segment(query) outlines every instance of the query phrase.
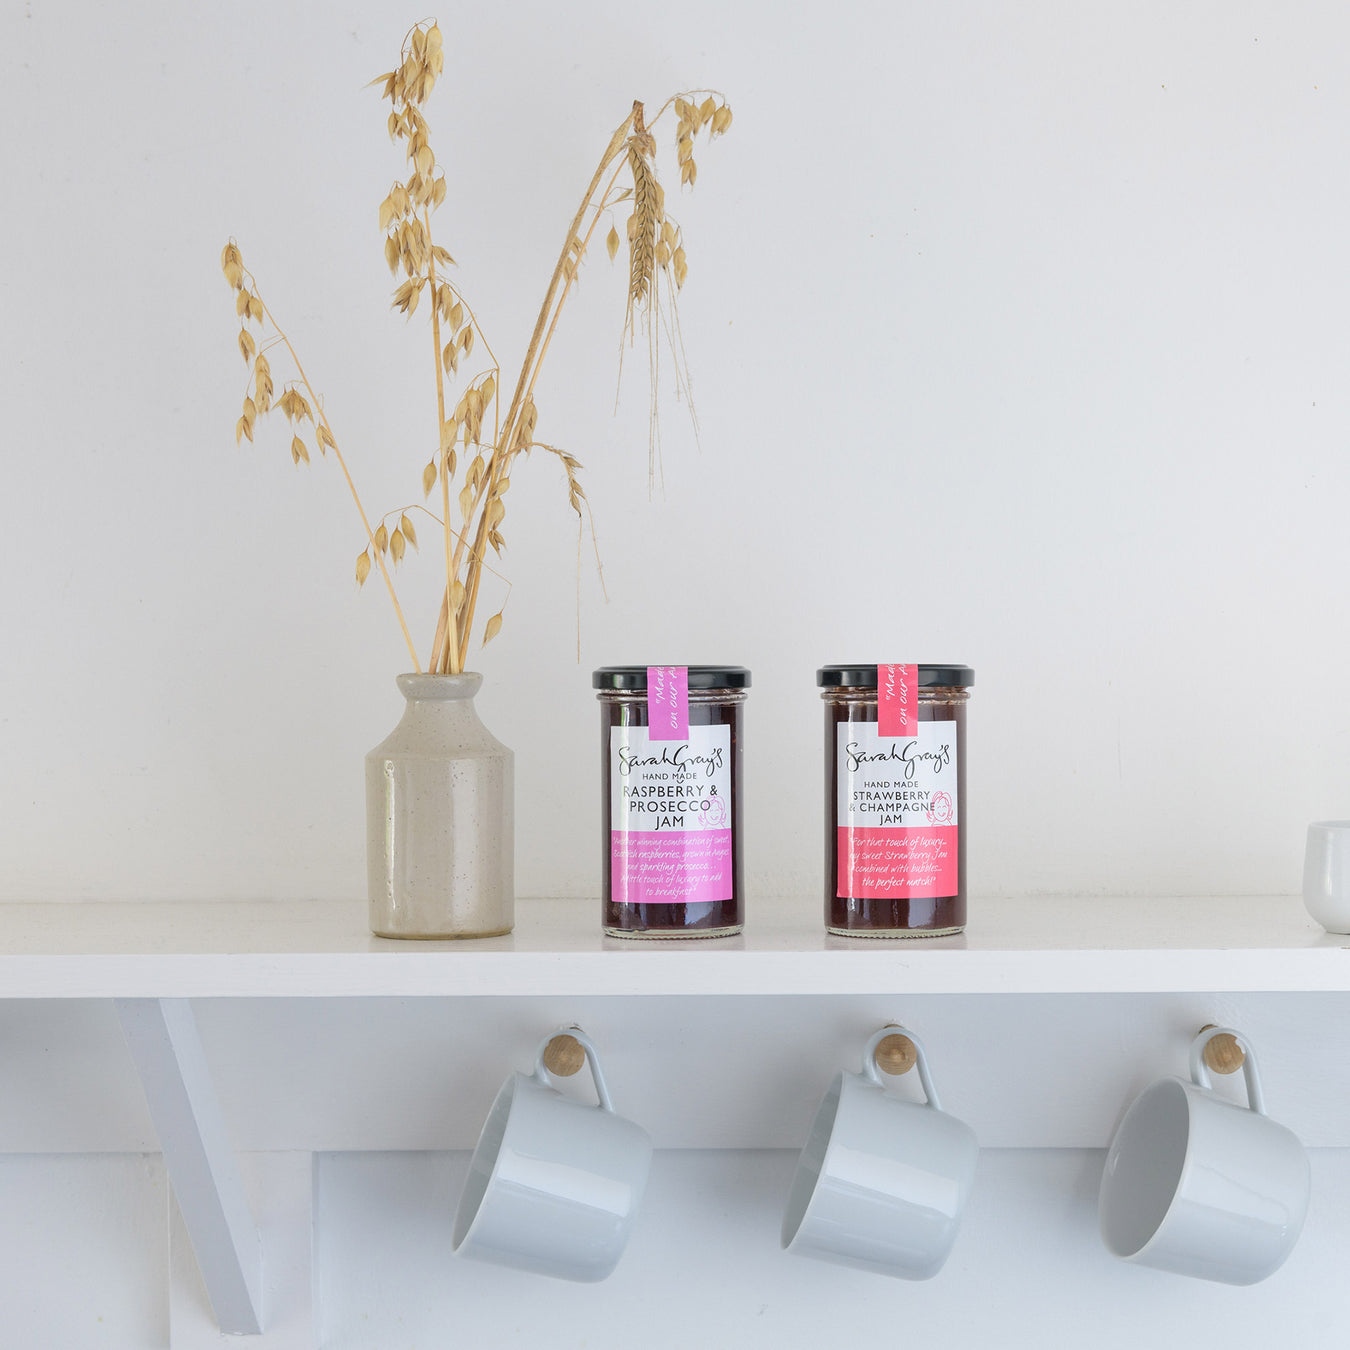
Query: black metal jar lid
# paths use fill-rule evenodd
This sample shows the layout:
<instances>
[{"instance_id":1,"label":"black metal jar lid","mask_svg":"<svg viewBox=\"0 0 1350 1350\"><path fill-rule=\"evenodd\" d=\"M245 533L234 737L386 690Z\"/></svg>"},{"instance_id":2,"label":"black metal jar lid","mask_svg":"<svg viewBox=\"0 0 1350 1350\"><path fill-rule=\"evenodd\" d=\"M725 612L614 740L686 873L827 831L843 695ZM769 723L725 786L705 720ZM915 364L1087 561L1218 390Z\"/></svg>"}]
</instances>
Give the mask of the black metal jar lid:
<instances>
[{"instance_id":1,"label":"black metal jar lid","mask_svg":"<svg viewBox=\"0 0 1350 1350\"><path fill-rule=\"evenodd\" d=\"M821 687L854 688L877 688L877 664L848 663L824 666L817 671L817 684ZM973 685L974 675L973 669L967 666L954 664L919 664L917 668L919 688L944 687L969 687Z\"/></svg>"},{"instance_id":2,"label":"black metal jar lid","mask_svg":"<svg viewBox=\"0 0 1350 1350\"><path fill-rule=\"evenodd\" d=\"M749 688L751 683L751 672L743 666L719 665L687 666L688 679L687 686L691 691L722 688ZM597 669L593 674L593 688L605 690L644 691L647 687L647 666L608 666Z\"/></svg>"}]
</instances>

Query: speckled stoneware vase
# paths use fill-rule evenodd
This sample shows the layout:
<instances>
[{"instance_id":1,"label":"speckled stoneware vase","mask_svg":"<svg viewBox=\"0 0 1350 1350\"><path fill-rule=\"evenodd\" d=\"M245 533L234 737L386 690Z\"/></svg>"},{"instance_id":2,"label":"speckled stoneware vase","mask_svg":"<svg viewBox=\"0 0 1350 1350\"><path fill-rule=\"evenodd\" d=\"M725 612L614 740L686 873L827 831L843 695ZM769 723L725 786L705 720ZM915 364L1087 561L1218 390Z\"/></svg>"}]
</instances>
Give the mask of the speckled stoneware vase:
<instances>
[{"instance_id":1,"label":"speckled stoneware vase","mask_svg":"<svg viewBox=\"0 0 1350 1350\"><path fill-rule=\"evenodd\" d=\"M479 720L473 701L483 678L477 673L455 675L403 674L396 681L408 704L394 732L366 756L370 927L377 936L431 939L483 937L511 932L514 920L513 838L514 813L513 752L497 741Z\"/></svg>"}]
</instances>

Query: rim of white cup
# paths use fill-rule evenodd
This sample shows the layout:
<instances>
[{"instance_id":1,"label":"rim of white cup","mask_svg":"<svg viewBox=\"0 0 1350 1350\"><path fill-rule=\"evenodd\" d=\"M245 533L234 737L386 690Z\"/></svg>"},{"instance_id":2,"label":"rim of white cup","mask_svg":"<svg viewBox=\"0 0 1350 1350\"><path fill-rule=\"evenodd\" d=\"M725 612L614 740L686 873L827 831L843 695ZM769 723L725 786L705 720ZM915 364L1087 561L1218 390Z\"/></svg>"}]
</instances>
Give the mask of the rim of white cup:
<instances>
[{"instance_id":1,"label":"rim of white cup","mask_svg":"<svg viewBox=\"0 0 1350 1350\"><path fill-rule=\"evenodd\" d=\"M452 1237L452 1252L457 1254L472 1235L481 1214L483 1203L498 1175L506 1134L510 1121L510 1108L518 1084L524 1076L513 1072L497 1091L471 1158L469 1171L456 1213ZM488 1139L488 1130L498 1118L500 1108L500 1124L496 1139L492 1168L472 1204L472 1215L466 1219L465 1208L470 1196L470 1188L481 1173L475 1171L473 1164Z\"/></svg>"},{"instance_id":2,"label":"rim of white cup","mask_svg":"<svg viewBox=\"0 0 1350 1350\"><path fill-rule=\"evenodd\" d=\"M1329 820L1325 821L1310 822L1309 829L1344 830L1350 830L1350 820Z\"/></svg>"},{"instance_id":3,"label":"rim of white cup","mask_svg":"<svg viewBox=\"0 0 1350 1350\"><path fill-rule=\"evenodd\" d=\"M1177 1077L1167 1077L1156 1081L1145 1088L1131 1104L1116 1131L1117 1139L1136 1112L1148 1099L1167 1094L1178 1093L1185 1110L1185 1131L1181 1146L1181 1163L1176 1173L1167 1205L1153 1223L1147 1239L1130 1247L1118 1244L1108 1232L1104 1207L1099 1196L1099 1228L1103 1242L1111 1253L1121 1259L1135 1259L1144 1256L1162 1233L1193 1168L1193 1159L1190 1147L1191 1137L1191 1106L1189 1101L1191 1084ZM1105 1193L1109 1178L1104 1177L1102 1189Z\"/></svg>"},{"instance_id":4,"label":"rim of white cup","mask_svg":"<svg viewBox=\"0 0 1350 1350\"><path fill-rule=\"evenodd\" d=\"M799 1156L790 1185L788 1202L780 1230L780 1247L784 1250L791 1249L814 1203L821 1176L826 1169L830 1156L836 1149L834 1131L842 1098L845 1075L842 1071L836 1074L813 1115L807 1141L808 1145L817 1135L817 1126L833 1098L833 1107L826 1130L827 1142L803 1202L789 1233L789 1223L792 1218L793 1202L798 1198L798 1186L805 1173L805 1144Z\"/></svg>"}]
</instances>

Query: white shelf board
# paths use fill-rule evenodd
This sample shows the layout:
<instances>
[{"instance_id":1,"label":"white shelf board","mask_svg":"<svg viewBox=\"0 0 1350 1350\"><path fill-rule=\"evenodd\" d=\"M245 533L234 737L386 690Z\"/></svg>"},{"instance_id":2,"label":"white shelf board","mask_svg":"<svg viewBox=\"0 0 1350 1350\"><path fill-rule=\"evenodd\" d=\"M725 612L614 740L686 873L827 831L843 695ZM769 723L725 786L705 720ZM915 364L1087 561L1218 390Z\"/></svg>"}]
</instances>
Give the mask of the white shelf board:
<instances>
[{"instance_id":1,"label":"white shelf board","mask_svg":"<svg viewBox=\"0 0 1350 1350\"><path fill-rule=\"evenodd\" d=\"M465 942L400 942L372 937L362 901L0 903L0 998L285 997L616 995L850 995L899 992L968 993L1350 992L1350 937L1324 934L1294 897L974 899L968 933L946 939L872 941L831 938L821 927L819 901L754 900L744 936L722 940L639 942L603 938L596 900L521 900L517 906L517 931L508 937Z\"/></svg>"}]
</instances>

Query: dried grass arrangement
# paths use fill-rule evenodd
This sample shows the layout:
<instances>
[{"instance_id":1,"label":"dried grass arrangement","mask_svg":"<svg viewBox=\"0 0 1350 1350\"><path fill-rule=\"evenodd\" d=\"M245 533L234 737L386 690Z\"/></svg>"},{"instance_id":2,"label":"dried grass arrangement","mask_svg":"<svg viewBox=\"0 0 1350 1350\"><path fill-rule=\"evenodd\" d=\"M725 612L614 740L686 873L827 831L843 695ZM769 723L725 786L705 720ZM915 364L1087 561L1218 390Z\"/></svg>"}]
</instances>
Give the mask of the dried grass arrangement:
<instances>
[{"instance_id":1,"label":"dried grass arrangement","mask_svg":"<svg viewBox=\"0 0 1350 1350\"><path fill-rule=\"evenodd\" d=\"M640 102L614 131L568 230L508 402L503 400L502 368L472 308L450 276L454 257L432 237L432 216L449 192L422 110L444 66L443 37L435 21L415 26L404 41L399 67L374 80L392 106L386 122L391 140L404 145L408 176L393 184L377 212L386 263L400 281L392 306L411 318L422 306L430 324L435 379L437 434L421 476L424 500L440 489L433 505L399 508L373 521L364 508L325 406L232 239L220 257L241 323L237 346L251 372L235 437L252 442L258 419L279 410L290 425L290 452L295 464L309 463L311 446L334 456L355 502L367 540L354 568L360 585L376 567L390 596L415 670L424 670L394 585L393 571L418 540L409 511L424 511L434 522L443 543L445 585L426 670L455 675L464 670L489 551L500 557L511 473L518 457L538 449L558 458L565 472L570 504L583 530L589 509L575 456L538 438L535 393L540 371L596 230L609 219L606 247L612 262L622 243L615 220L626 211L629 280L623 330L625 344L642 337L648 347L653 379L650 454L654 454L656 354L663 337L672 349L679 391L689 394L674 298L687 278L683 233L667 208L656 165L657 144ZM731 127L732 113L721 95L701 91L669 98L651 123L673 112L681 186L692 187L698 174L693 149L700 134L717 137ZM283 351L293 371L278 395L269 358ZM481 627L484 646L499 632L503 617L499 609Z\"/></svg>"}]
</instances>

